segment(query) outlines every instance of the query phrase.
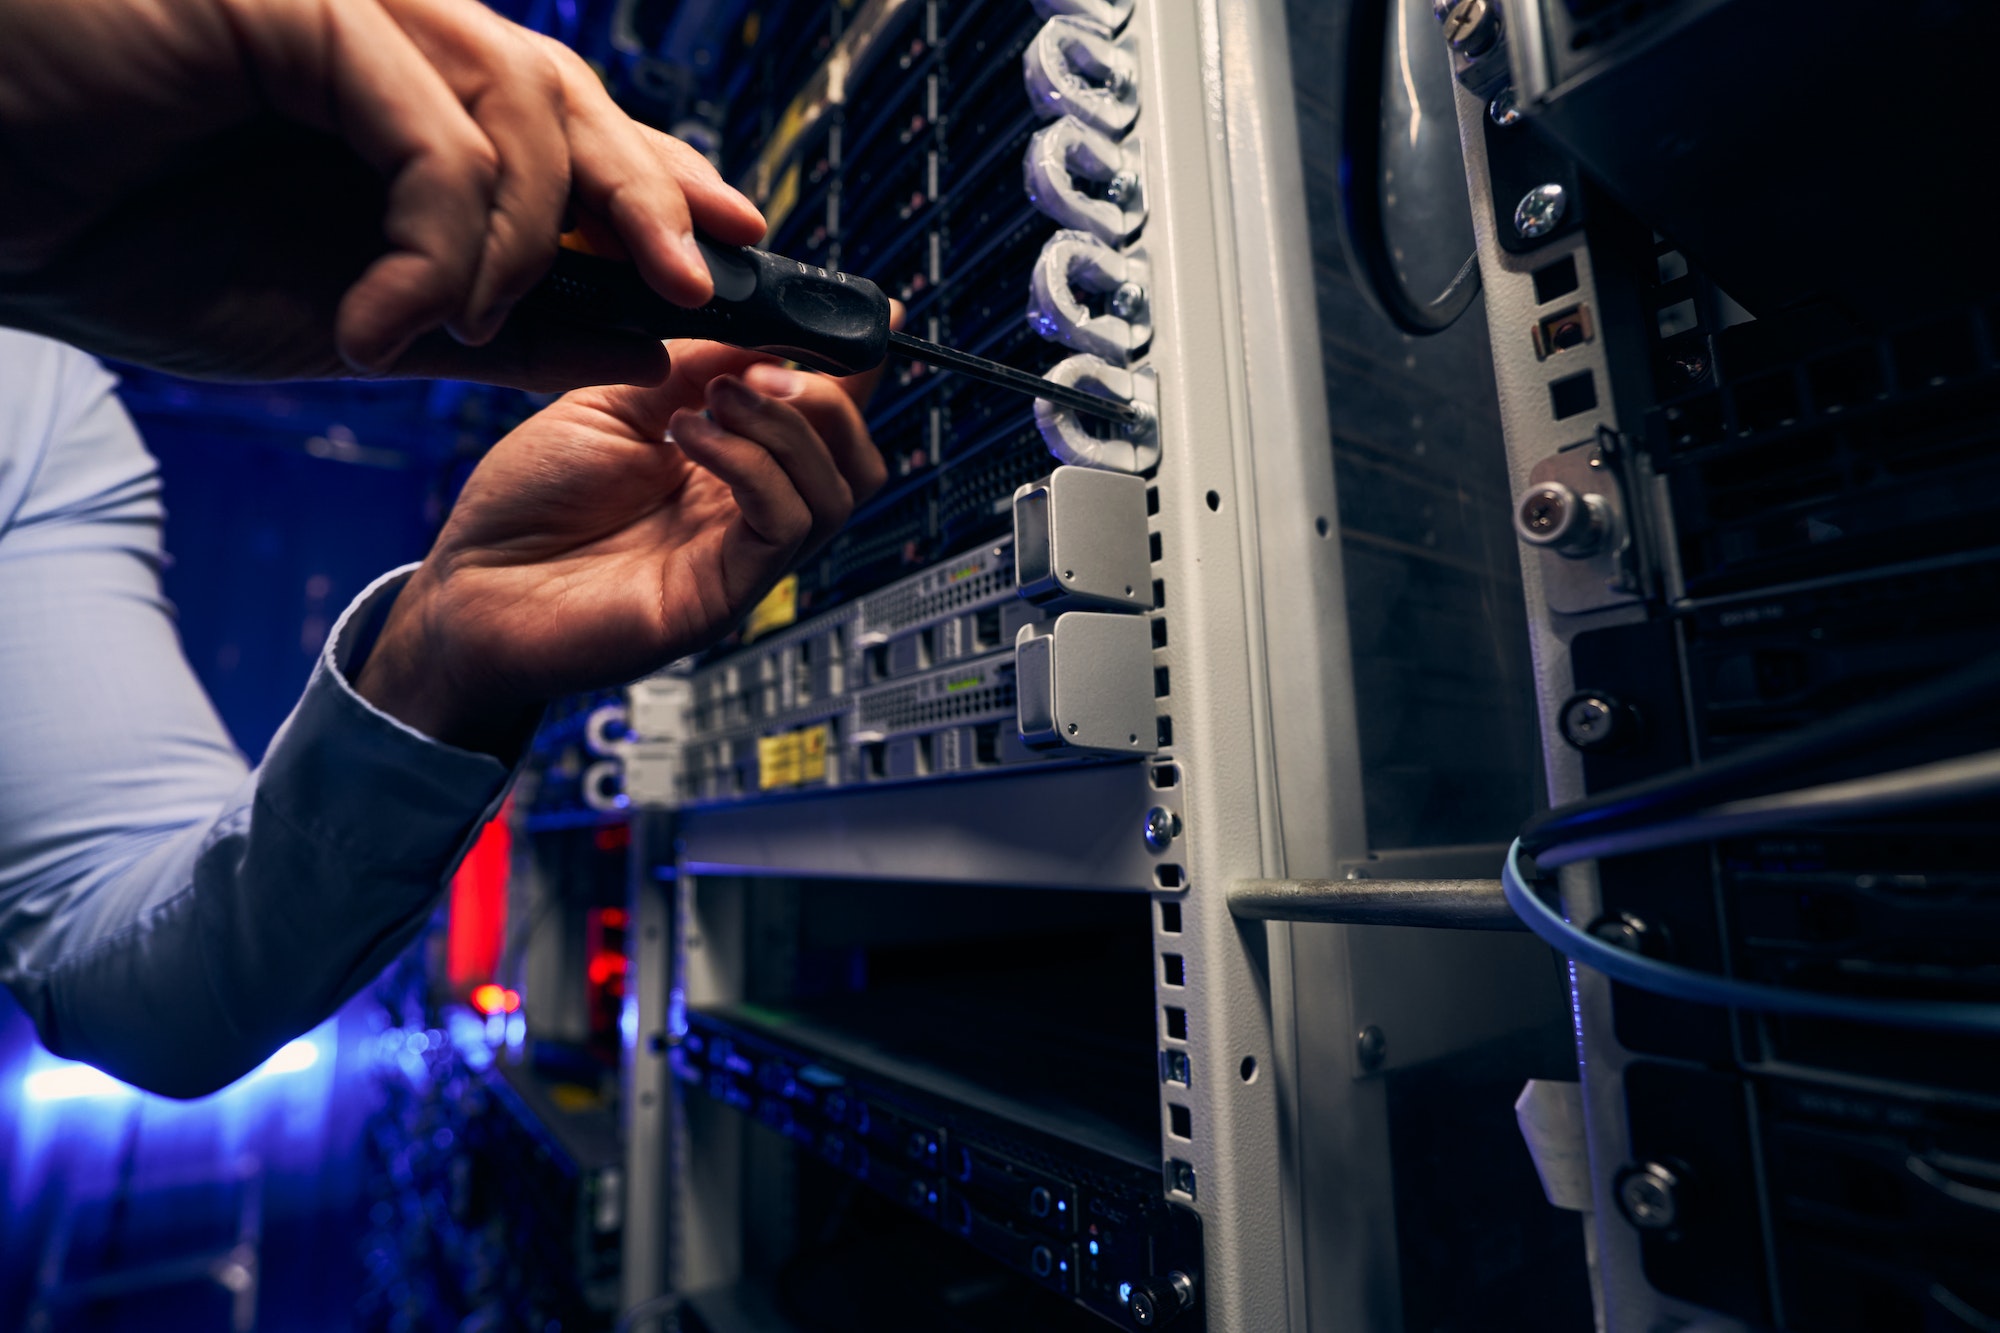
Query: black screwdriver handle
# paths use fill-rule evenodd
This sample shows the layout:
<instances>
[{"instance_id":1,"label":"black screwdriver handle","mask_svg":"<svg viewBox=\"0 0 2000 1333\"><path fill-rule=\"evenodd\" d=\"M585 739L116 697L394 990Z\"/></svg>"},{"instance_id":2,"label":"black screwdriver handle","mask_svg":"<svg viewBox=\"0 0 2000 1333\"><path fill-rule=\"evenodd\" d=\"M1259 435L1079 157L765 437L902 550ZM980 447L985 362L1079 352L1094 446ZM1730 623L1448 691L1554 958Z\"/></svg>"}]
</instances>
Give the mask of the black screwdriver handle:
<instances>
[{"instance_id":1,"label":"black screwdriver handle","mask_svg":"<svg viewBox=\"0 0 2000 1333\"><path fill-rule=\"evenodd\" d=\"M829 374L848 375L879 367L888 353L891 311L889 299L873 281L816 267L750 247L725 246L697 237L715 285L715 297L702 307L688 308L671 303L648 287L633 265L563 248L549 272L521 303L524 309L571 323L624 330L660 339L695 338L770 353Z\"/></svg>"}]
</instances>

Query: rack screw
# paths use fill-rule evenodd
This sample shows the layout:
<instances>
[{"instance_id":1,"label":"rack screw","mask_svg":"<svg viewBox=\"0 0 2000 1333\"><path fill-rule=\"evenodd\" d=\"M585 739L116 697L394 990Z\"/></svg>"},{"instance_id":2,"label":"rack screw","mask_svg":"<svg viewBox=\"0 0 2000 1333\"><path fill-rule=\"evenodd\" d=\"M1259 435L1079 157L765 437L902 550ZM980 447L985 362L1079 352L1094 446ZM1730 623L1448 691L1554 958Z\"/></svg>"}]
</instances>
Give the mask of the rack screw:
<instances>
[{"instance_id":1,"label":"rack screw","mask_svg":"<svg viewBox=\"0 0 2000 1333\"><path fill-rule=\"evenodd\" d=\"M1108 305L1112 314L1121 319L1129 321L1141 314L1146 308L1146 291L1139 283L1129 281L1120 284L1109 297Z\"/></svg>"},{"instance_id":2,"label":"rack screw","mask_svg":"<svg viewBox=\"0 0 2000 1333\"><path fill-rule=\"evenodd\" d=\"M1505 88L1494 97L1489 105L1489 117L1494 125L1504 128L1511 127L1519 123L1522 118L1512 88Z\"/></svg>"},{"instance_id":3,"label":"rack screw","mask_svg":"<svg viewBox=\"0 0 2000 1333\"><path fill-rule=\"evenodd\" d=\"M1367 1072L1373 1072L1381 1067L1386 1058L1386 1034L1376 1025L1367 1025L1357 1035L1357 1057L1361 1068Z\"/></svg>"},{"instance_id":4,"label":"rack screw","mask_svg":"<svg viewBox=\"0 0 2000 1333\"><path fill-rule=\"evenodd\" d=\"M1129 170L1119 170L1106 185L1106 196L1112 203L1122 206L1136 197L1139 186L1137 174Z\"/></svg>"},{"instance_id":5,"label":"rack screw","mask_svg":"<svg viewBox=\"0 0 2000 1333\"><path fill-rule=\"evenodd\" d=\"M1148 811L1144 825L1144 839L1148 848L1155 852L1164 852L1170 845L1175 832L1176 821L1172 813L1162 807L1155 806Z\"/></svg>"},{"instance_id":6,"label":"rack screw","mask_svg":"<svg viewBox=\"0 0 2000 1333\"><path fill-rule=\"evenodd\" d=\"M1489 0L1461 0L1446 12L1443 22L1443 33L1452 49L1468 59L1475 59L1493 48L1499 40L1499 14Z\"/></svg>"},{"instance_id":7,"label":"rack screw","mask_svg":"<svg viewBox=\"0 0 2000 1333\"><path fill-rule=\"evenodd\" d=\"M1672 1228L1678 1220L1680 1179L1671 1169L1657 1162L1647 1162L1626 1172L1617 1183L1617 1197L1621 1210L1632 1225L1642 1230L1661 1231Z\"/></svg>"},{"instance_id":8,"label":"rack screw","mask_svg":"<svg viewBox=\"0 0 2000 1333\"><path fill-rule=\"evenodd\" d=\"M1514 214L1514 223L1520 236L1525 239L1536 239L1550 234L1560 222L1566 209L1566 193L1560 184L1546 183L1529 190L1519 202Z\"/></svg>"},{"instance_id":9,"label":"rack screw","mask_svg":"<svg viewBox=\"0 0 2000 1333\"><path fill-rule=\"evenodd\" d=\"M1593 494L1580 495L1562 482L1550 481L1534 486L1523 497L1514 515L1518 537L1531 545L1547 548L1566 558L1582 558L1596 553L1604 544L1610 530L1610 518L1604 498Z\"/></svg>"},{"instance_id":10,"label":"rack screw","mask_svg":"<svg viewBox=\"0 0 2000 1333\"><path fill-rule=\"evenodd\" d=\"M1671 942L1665 930L1630 912L1621 912L1599 917L1588 925L1587 930L1590 935L1620 949L1654 959L1667 959L1672 953Z\"/></svg>"},{"instance_id":11,"label":"rack screw","mask_svg":"<svg viewBox=\"0 0 2000 1333\"><path fill-rule=\"evenodd\" d=\"M1616 715L1614 707L1605 699L1592 695L1583 695L1573 700L1565 707L1561 716L1561 728L1564 739L1575 748L1587 750L1603 743L1615 726Z\"/></svg>"},{"instance_id":12,"label":"rack screw","mask_svg":"<svg viewBox=\"0 0 2000 1333\"><path fill-rule=\"evenodd\" d=\"M1586 753L1608 752L1626 748L1638 736L1640 719L1634 710L1613 696L1597 691L1585 690L1574 695L1563 704L1559 714L1559 728L1564 740L1573 748Z\"/></svg>"}]
</instances>

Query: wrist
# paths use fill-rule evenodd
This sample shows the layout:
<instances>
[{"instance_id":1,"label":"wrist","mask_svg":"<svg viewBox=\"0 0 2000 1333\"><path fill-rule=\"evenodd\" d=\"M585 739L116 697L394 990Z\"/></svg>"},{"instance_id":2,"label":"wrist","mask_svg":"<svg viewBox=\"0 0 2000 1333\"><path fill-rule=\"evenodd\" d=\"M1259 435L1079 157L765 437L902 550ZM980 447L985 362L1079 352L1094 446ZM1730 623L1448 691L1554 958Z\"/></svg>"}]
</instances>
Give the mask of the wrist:
<instances>
[{"instance_id":1,"label":"wrist","mask_svg":"<svg viewBox=\"0 0 2000 1333\"><path fill-rule=\"evenodd\" d=\"M435 741L512 763L531 735L540 715L539 703L509 696L505 690L466 669L442 625L424 567L418 570L398 595L352 681L355 691L372 706Z\"/></svg>"}]
</instances>

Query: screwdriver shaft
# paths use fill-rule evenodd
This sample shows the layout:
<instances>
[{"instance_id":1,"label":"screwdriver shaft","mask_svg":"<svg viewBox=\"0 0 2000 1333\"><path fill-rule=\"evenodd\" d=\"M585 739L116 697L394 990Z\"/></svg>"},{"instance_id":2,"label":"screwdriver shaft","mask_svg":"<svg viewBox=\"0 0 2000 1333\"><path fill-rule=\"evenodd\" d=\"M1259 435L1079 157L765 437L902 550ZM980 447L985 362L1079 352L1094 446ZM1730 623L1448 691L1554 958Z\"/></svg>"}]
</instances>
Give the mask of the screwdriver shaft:
<instances>
[{"instance_id":1,"label":"screwdriver shaft","mask_svg":"<svg viewBox=\"0 0 2000 1333\"><path fill-rule=\"evenodd\" d=\"M891 350L917 361L970 376L993 385L1034 396L1073 410L1128 425L1139 424L1146 418L1134 405L1092 394L1080 388L1059 384L1043 377L894 330L888 335Z\"/></svg>"}]
</instances>

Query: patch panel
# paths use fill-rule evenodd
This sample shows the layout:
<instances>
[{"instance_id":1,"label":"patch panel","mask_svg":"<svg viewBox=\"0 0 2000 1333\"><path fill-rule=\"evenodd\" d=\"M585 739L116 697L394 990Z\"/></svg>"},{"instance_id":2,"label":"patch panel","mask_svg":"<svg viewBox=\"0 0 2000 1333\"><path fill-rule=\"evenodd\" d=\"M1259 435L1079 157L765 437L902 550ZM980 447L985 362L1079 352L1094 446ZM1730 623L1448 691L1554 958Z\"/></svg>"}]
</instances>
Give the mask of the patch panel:
<instances>
[{"instance_id":1,"label":"patch panel","mask_svg":"<svg viewBox=\"0 0 2000 1333\"><path fill-rule=\"evenodd\" d=\"M689 1031L674 1056L674 1073L686 1086L753 1119L817 1160L914 1215L955 1235L1036 1285L1125 1327L1171 1326L1194 1333L1205 1326L1198 1296L1201 1272L1200 1223L1192 1212L1165 1202L1151 1154L1132 1152L1090 1121L1017 1105L961 1078L900 1061L893 1054L804 1016L739 1006L690 1014Z\"/></svg>"}]
</instances>

